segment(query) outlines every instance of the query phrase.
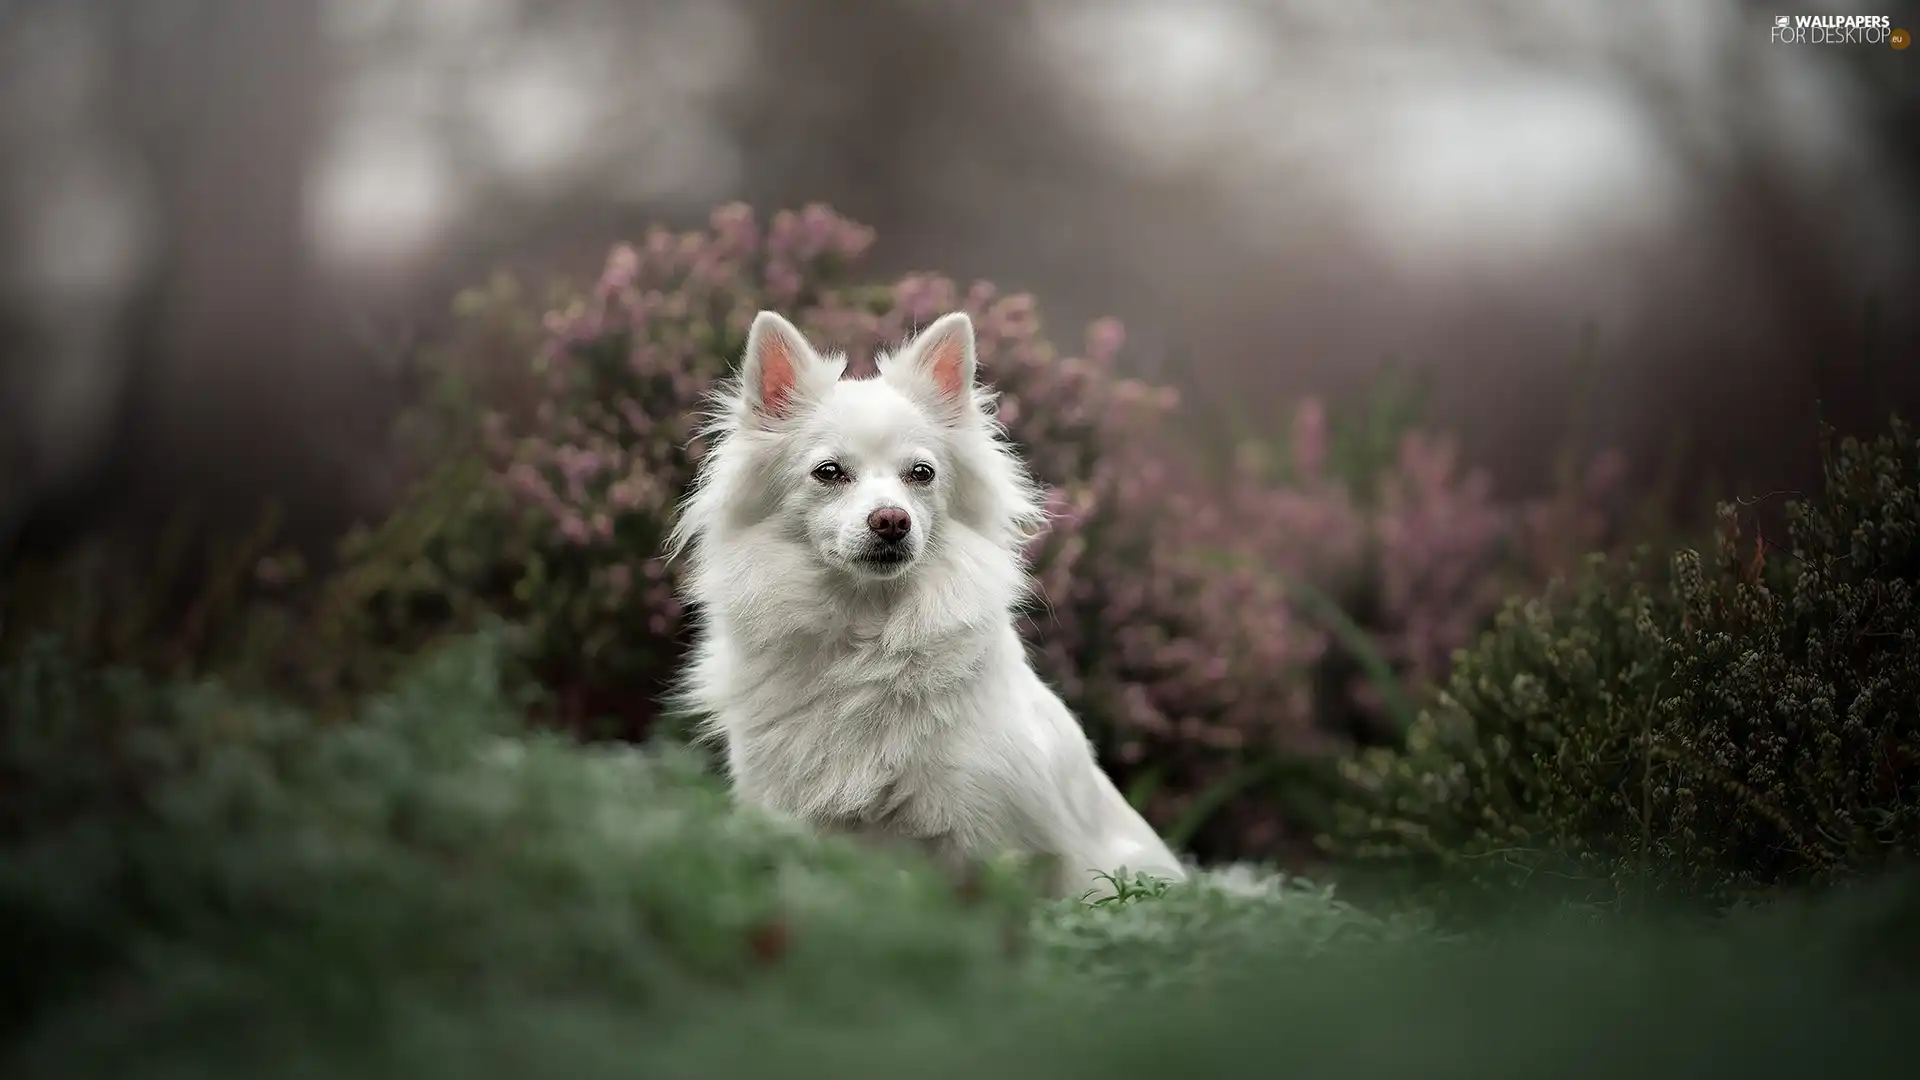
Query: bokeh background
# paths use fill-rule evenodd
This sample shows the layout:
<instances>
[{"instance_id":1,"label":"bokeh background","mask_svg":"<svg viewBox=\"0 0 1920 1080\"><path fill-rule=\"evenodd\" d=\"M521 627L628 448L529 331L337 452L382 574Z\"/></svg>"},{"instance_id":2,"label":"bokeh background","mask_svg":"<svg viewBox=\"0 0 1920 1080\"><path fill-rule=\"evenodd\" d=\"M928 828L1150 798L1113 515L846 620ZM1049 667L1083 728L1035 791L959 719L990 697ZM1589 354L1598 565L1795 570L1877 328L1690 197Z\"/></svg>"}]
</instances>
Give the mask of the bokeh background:
<instances>
[{"instance_id":1,"label":"bokeh background","mask_svg":"<svg viewBox=\"0 0 1920 1080\"><path fill-rule=\"evenodd\" d=\"M395 360L443 326L451 293L499 267L593 277L610 243L655 222L692 225L728 199L770 209L821 200L878 229L880 274L927 269L1036 291L1061 326L1112 313L1131 331L1124 366L1180 387L1203 426L1210 409L1275 427L1298 394L1357 395L1390 360L1431 374L1431 416L1516 494L1538 488L1576 413L1585 439L1628 451L1631 485L1678 477L1674 498L1799 487L1815 465L1816 398L1840 421L1920 398L1913 297L1919 296L1920 55L1883 48L1769 45L1770 9L1724 0L1373 3L1290 0L175 0L6 0L0 22L0 529L34 547L195 498L280 498L296 532L326 537L394 497L386 434L408 391ZM1916 23L1911 4L1874 9ZM1853 11L1806 0L1795 11Z\"/></svg>"},{"instance_id":2,"label":"bokeh background","mask_svg":"<svg viewBox=\"0 0 1920 1080\"><path fill-rule=\"evenodd\" d=\"M1920 413L1920 49L1771 44L1776 8L1711 0L0 0L0 956L0 1074L11 1076L460 1076L790 1075L829 1060L836 1074L1134 1076L1176 1059L1222 1074L1529 1075L1571 1049L1580 1075L1910 1075L1920 949L1920 847L1920 434L1888 415ZM693 418L766 306L856 358L964 305L1009 435L1046 491L1052 521L1025 551L1037 588L1016 619L1036 669L1081 720L1104 769L1170 845L1206 868L1190 891L1132 883L1113 904L1036 904L1016 873L947 874L735 811L712 754L687 752L688 718L662 706L696 628L661 545L702 451ZM1920 7L1800 1L1794 13L1879 14L1920 30Z\"/></svg>"}]
</instances>

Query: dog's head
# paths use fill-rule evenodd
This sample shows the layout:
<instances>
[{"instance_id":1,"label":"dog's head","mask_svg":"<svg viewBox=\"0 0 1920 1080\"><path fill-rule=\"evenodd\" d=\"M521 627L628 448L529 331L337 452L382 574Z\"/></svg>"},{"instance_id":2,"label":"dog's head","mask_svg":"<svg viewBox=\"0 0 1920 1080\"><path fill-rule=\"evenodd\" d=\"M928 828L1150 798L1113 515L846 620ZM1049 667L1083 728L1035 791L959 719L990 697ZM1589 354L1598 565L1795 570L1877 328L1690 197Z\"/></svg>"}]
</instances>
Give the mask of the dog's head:
<instances>
[{"instance_id":1,"label":"dog's head","mask_svg":"<svg viewBox=\"0 0 1920 1080\"><path fill-rule=\"evenodd\" d=\"M876 378L844 379L845 358L819 354L791 322L764 310L751 325L737 383L723 402L718 449L708 460L682 529L705 532L719 523L771 522L782 540L803 546L817 564L867 580L891 580L908 574L934 550L967 534L998 547L1038 522L1039 513L1025 472L997 437L986 394L976 386L976 351L973 324L964 312L943 316L891 353L878 356Z\"/></svg>"}]
</instances>

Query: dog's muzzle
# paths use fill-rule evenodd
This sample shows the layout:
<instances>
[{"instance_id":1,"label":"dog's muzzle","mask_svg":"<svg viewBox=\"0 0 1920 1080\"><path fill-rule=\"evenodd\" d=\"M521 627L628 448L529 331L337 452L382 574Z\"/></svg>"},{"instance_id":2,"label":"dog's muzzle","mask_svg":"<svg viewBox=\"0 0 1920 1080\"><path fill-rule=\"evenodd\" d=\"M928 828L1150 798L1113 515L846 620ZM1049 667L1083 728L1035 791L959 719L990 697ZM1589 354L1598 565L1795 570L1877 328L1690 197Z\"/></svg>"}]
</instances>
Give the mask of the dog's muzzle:
<instances>
[{"instance_id":1,"label":"dog's muzzle","mask_svg":"<svg viewBox=\"0 0 1920 1080\"><path fill-rule=\"evenodd\" d=\"M860 558L861 562L877 566L894 566L908 561L913 557L909 546L912 527L911 515L905 509L896 507L883 507L871 512L867 521L869 532L868 541Z\"/></svg>"}]
</instances>

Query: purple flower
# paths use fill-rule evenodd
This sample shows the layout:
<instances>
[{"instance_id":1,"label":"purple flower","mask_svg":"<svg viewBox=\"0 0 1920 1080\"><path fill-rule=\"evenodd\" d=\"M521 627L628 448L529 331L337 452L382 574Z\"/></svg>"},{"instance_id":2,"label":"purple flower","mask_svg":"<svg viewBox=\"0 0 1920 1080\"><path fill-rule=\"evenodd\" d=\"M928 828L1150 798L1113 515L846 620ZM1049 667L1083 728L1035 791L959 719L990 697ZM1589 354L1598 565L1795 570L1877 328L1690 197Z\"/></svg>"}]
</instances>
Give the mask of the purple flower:
<instances>
[{"instance_id":1,"label":"purple flower","mask_svg":"<svg viewBox=\"0 0 1920 1080\"><path fill-rule=\"evenodd\" d=\"M1123 346L1125 341L1125 331L1120 321L1111 317L1098 320L1089 326L1087 333L1086 350L1089 359L1103 366L1110 364Z\"/></svg>"}]
</instances>

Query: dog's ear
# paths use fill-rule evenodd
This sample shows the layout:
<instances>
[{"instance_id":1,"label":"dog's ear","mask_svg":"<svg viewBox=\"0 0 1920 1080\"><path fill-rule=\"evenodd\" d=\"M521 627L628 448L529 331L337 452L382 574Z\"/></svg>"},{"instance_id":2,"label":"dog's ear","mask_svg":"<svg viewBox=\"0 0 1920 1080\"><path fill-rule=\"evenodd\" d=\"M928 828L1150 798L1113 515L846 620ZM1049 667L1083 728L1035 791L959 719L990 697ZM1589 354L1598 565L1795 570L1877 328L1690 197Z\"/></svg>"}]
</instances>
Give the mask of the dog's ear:
<instances>
[{"instance_id":1,"label":"dog's ear","mask_svg":"<svg viewBox=\"0 0 1920 1080\"><path fill-rule=\"evenodd\" d=\"M790 415L801 379L802 368L813 361L812 349L800 331L778 313L763 309L756 316L749 330L741 372L741 392L753 415L763 419L780 419Z\"/></svg>"},{"instance_id":2,"label":"dog's ear","mask_svg":"<svg viewBox=\"0 0 1920 1080\"><path fill-rule=\"evenodd\" d=\"M974 328L970 318L965 312L953 312L932 322L902 350L895 363L911 372L939 402L957 416L971 406L976 369L976 346Z\"/></svg>"}]
</instances>

